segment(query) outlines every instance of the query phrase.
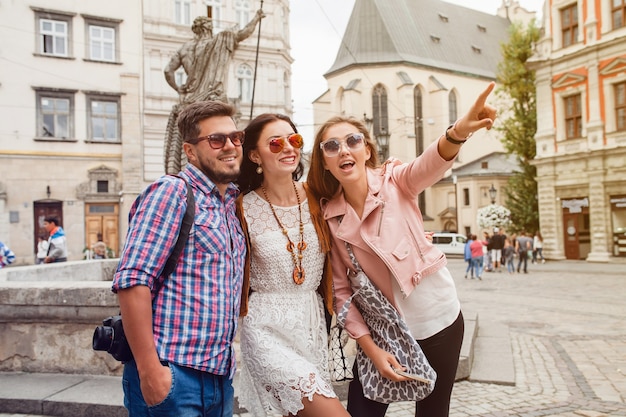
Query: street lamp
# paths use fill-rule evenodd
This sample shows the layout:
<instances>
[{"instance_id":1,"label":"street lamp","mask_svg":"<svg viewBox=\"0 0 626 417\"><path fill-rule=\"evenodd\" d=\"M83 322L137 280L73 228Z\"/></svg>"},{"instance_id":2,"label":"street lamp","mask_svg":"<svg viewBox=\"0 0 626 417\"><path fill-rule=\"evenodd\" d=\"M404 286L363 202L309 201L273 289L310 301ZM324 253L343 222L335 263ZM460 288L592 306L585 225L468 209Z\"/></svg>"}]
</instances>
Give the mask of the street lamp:
<instances>
[{"instance_id":1,"label":"street lamp","mask_svg":"<svg viewBox=\"0 0 626 417\"><path fill-rule=\"evenodd\" d=\"M493 183L488 191L488 192L491 199L491 204L495 204L496 197L497 193L497 189L493 186Z\"/></svg>"},{"instance_id":2,"label":"street lamp","mask_svg":"<svg viewBox=\"0 0 626 417\"><path fill-rule=\"evenodd\" d=\"M380 150L379 152L383 161L387 159L388 155L389 140L390 136L386 131L386 130L383 126L380 131L376 136L376 140Z\"/></svg>"},{"instance_id":3,"label":"street lamp","mask_svg":"<svg viewBox=\"0 0 626 417\"><path fill-rule=\"evenodd\" d=\"M373 124L373 118L368 118L365 112L363 115L363 121L366 126L367 130L367 131L371 133L371 131Z\"/></svg>"}]
</instances>

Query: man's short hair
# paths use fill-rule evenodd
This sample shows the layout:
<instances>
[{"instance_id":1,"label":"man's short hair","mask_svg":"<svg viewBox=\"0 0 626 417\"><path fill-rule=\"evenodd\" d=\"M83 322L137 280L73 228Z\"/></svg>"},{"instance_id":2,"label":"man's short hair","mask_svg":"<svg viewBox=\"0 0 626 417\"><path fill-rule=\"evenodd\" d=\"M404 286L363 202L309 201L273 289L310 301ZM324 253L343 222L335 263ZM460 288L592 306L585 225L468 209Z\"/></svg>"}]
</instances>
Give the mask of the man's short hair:
<instances>
[{"instance_id":1,"label":"man's short hair","mask_svg":"<svg viewBox=\"0 0 626 417\"><path fill-rule=\"evenodd\" d=\"M233 117L234 113L234 108L229 104L219 101L201 101L190 104L180 112L177 121L178 128L182 139L186 142L196 139L200 133L199 123L203 120L214 117L222 116Z\"/></svg>"},{"instance_id":2,"label":"man's short hair","mask_svg":"<svg viewBox=\"0 0 626 417\"><path fill-rule=\"evenodd\" d=\"M44 221L48 223L53 223L57 226L59 226L59 221L57 217L51 216L49 216L44 218Z\"/></svg>"}]
</instances>

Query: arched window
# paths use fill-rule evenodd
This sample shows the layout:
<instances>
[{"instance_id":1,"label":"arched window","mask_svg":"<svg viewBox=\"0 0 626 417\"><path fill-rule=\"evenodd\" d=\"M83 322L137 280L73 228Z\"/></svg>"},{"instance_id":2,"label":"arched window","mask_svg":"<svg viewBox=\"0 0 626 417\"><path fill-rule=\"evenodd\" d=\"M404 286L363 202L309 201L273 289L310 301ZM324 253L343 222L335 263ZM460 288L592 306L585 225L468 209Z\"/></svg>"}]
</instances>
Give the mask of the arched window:
<instances>
[{"instance_id":1,"label":"arched window","mask_svg":"<svg viewBox=\"0 0 626 417\"><path fill-rule=\"evenodd\" d=\"M374 88L372 96L373 114L373 129L374 135L378 135L383 131L387 133L389 132L388 119L388 106L386 89L382 85L378 84Z\"/></svg>"},{"instance_id":2,"label":"arched window","mask_svg":"<svg viewBox=\"0 0 626 417\"><path fill-rule=\"evenodd\" d=\"M378 141L383 137L389 138L390 132L388 122L388 102L386 89L380 83L374 87L372 95L373 117L373 131L374 139L378 142L379 152L382 161L388 157L389 145L383 147L381 142Z\"/></svg>"},{"instance_id":3,"label":"arched window","mask_svg":"<svg viewBox=\"0 0 626 417\"><path fill-rule=\"evenodd\" d=\"M449 94L448 100L449 108L449 123L452 124L456 121L458 117L457 104L457 100L456 93L452 90Z\"/></svg>"},{"instance_id":4,"label":"arched window","mask_svg":"<svg viewBox=\"0 0 626 417\"><path fill-rule=\"evenodd\" d=\"M236 76L238 85L238 96L242 103L247 103L251 102L252 98L253 78L253 72L251 67L245 64L243 64L238 67Z\"/></svg>"}]
</instances>

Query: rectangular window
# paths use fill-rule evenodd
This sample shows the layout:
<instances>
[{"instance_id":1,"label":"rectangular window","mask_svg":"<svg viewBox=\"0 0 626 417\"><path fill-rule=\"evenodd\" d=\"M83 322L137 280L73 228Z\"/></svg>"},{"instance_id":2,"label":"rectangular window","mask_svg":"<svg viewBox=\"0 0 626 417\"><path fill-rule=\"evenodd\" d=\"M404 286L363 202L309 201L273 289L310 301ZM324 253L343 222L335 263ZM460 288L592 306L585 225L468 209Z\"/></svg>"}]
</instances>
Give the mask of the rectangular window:
<instances>
[{"instance_id":1,"label":"rectangular window","mask_svg":"<svg viewBox=\"0 0 626 417\"><path fill-rule=\"evenodd\" d=\"M175 23L182 25L191 25L191 4L190 0L175 0L174 3L175 9L175 13L174 17L175 19Z\"/></svg>"},{"instance_id":2,"label":"rectangular window","mask_svg":"<svg viewBox=\"0 0 626 417\"><path fill-rule=\"evenodd\" d=\"M119 97L88 97L89 108L88 113L88 126L90 139L95 141L116 142L120 142Z\"/></svg>"},{"instance_id":3,"label":"rectangular window","mask_svg":"<svg viewBox=\"0 0 626 417\"><path fill-rule=\"evenodd\" d=\"M470 204L470 196L469 189L467 188L463 188L463 201L464 206L469 206Z\"/></svg>"},{"instance_id":4,"label":"rectangular window","mask_svg":"<svg viewBox=\"0 0 626 417\"><path fill-rule=\"evenodd\" d=\"M116 37L115 28L92 25L89 25L89 58L93 60L114 62L116 60L115 37Z\"/></svg>"},{"instance_id":5,"label":"rectangular window","mask_svg":"<svg viewBox=\"0 0 626 417\"><path fill-rule=\"evenodd\" d=\"M582 116L581 95L577 94L564 99L565 115L566 139L579 138L582 136Z\"/></svg>"},{"instance_id":6,"label":"rectangular window","mask_svg":"<svg viewBox=\"0 0 626 417\"><path fill-rule=\"evenodd\" d=\"M97 192L100 193L108 193L109 191L109 181L103 180L98 180L97 183Z\"/></svg>"},{"instance_id":7,"label":"rectangular window","mask_svg":"<svg viewBox=\"0 0 626 417\"><path fill-rule=\"evenodd\" d=\"M207 16L212 20L214 29L214 33L217 33L221 31L223 24L221 14L222 16L222 0L203 0L207 8Z\"/></svg>"},{"instance_id":8,"label":"rectangular window","mask_svg":"<svg viewBox=\"0 0 626 417\"><path fill-rule=\"evenodd\" d=\"M68 22L59 20L45 19L39 19L39 29L40 53L47 55L68 57L68 39L69 35L68 26Z\"/></svg>"},{"instance_id":9,"label":"rectangular window","mask_svg":"<svg viewBox=\"0 0 626 417\"><path fill-rule=\"evenodd\" d=\"M612 15L613 29L617 29L622 27L626 25L626 0L612 0Z\"/></svg>"},{"instance_id":10,"label":"rectangular window","mask_svg":"<svg viewBox=\"0 0 626 417\"><path fill-rule=\"evenodd\" d=\"M615 103L616 121L616 130L621 131L626 130L626 82L622 82L614 86Z\"/></svg>"},{"instance_id":11,"label":"rectangular window","mask_svg":"<svg viewBox=\"0 0 626 417\"><path fill-rule=\"evenodd\" d=\"M565 47L572 45L576 43L578 38L578 28L577 3L572 4L572 5L560 10L561 20L562 42L562 46Z\"/></svg>"},{"instance_id":12,"label":"rectangular window","mask_svg":"<svg viewBox=\"0 0 626 417\"><path fill-rule=\"evenodd\" d=\"M240 29L246 26L250 19L250 10L251 12L250 2L247 0L237 0L235 4L237 22L238 22Z\"/></svg>"},{"instance_id":13,"label":"rectangular window","mask_svg":"<svg viewBox=\"0 0 626 417\"><path fill-rule=\"evenodd\" d=\"M73 107L74 93L67 93L47 91L37 91L37 117L38 123L37 136L43 138L48 138L69 139L73 137Z\"/></svg>"}]
</instances>

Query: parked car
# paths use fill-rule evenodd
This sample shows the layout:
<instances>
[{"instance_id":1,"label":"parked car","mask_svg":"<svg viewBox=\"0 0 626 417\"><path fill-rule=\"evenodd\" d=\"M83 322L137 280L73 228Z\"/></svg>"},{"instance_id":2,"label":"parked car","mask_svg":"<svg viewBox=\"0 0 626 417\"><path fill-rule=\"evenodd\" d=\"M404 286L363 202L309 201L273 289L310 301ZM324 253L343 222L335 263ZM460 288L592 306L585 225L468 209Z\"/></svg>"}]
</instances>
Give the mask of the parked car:
<instances>
[{"instance_id":1,"label":"parked car","mask_svg":"<svg viewBox=\"0 0 626 417\"><path fill-rule=\"evenodd\" d=\"M449 232L435 232L433 235L433 244L439 248L447 255L459 255L463 256L464 252L465 243L467 242L467 237L463 235L457 233Z\"/></svg>"}]
</instances>

